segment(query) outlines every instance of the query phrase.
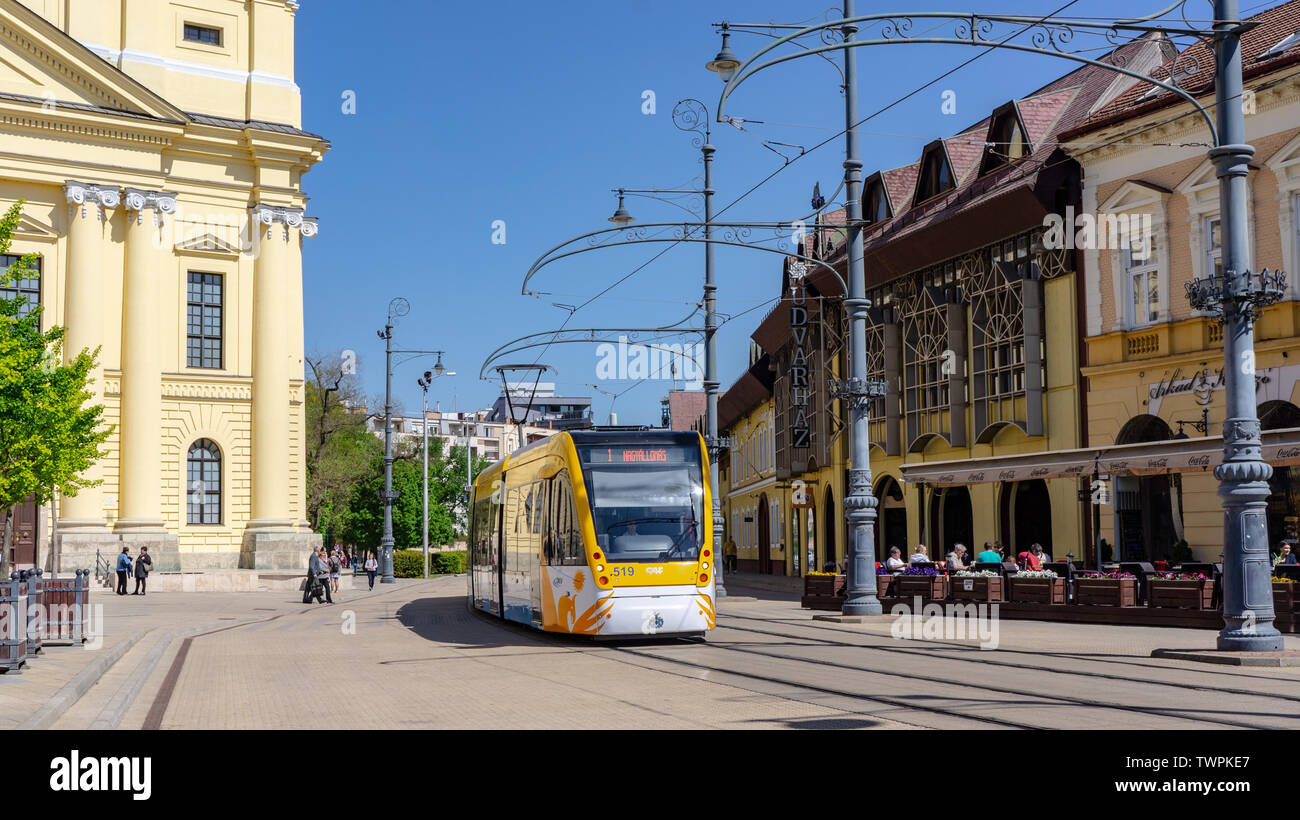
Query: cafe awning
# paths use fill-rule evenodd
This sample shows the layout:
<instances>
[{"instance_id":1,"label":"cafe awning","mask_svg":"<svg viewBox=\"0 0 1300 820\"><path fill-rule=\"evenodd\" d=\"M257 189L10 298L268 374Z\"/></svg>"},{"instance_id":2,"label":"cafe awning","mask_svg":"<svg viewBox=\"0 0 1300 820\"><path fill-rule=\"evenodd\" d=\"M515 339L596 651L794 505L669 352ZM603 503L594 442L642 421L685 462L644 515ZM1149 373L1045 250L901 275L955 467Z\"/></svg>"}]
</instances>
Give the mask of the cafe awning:
<instances>
[{"instance_id":1,"label":"cafe awning","mask_svg":"<svg viewBox=\"0 0 1300 820\"><path fill-rule=\"evenodd\" d=\"M925 462L902 465L903 481L940 486L965 485L976 483L1091 476L1095 469L1102 475L1143 475L1210 471L1223 462L1223 441L1221 435L1196 438L1047 452L940 462ZM1275 466L1300 465L1300 427L1263 432L1263 460Z\"/></svg>"}]
</instances>

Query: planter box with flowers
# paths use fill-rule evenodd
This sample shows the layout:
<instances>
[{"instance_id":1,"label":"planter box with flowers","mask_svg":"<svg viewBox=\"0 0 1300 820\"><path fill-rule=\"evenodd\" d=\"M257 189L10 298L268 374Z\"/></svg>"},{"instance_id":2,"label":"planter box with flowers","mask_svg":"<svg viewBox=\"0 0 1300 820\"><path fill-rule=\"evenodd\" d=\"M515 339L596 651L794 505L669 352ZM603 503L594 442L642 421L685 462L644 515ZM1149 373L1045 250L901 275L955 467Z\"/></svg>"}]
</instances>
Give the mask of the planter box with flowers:
<instances>
[{"instance_id":1,"label":"planter box with flowers","mask_svg":"<svg viewBox=\"0 0 1300 820\"><path fill-rule=\"evenodd\" d=\"M925 600L945 600L948 595L948 576L939 573L933 568L909 567L896 577L893 584L893 597L908 598L919 597Z\"/></svg>"},{"instance_id":2,"label":"planter box with flowers","mask_svg":"<svg viewBox=\"0 0 1300 820\"><path fill-rule=\"evenodd\" d=\"M1157 573L1148 580L1148 605L1152 607L1185 608L1204 610L1213 609L1214 581L1202 573L1188 573L1169 571Z\"/></svg>"},{"instance_id":3,"label":"planter box with flowers","mask_svg":"<svg viewBox=\"0 0 1300 820\"><path fill-rule=\"evenodd\" d=\"M962 570L955 573L950 580L950 597L954 600L964 600L980 602L997 602L1004 601L1004 580L999 573L986 570L976 571Z\"/></svg>"},{"instance_id":4,"label":"planter box with flowers","mask_svg":"<svg viewBox=\"0 0 1300 820\"><path fill-rule=\"evenodd\" d=\"M846 585L847 576L830 573L810 572L805 575L805 586L804 595L809 596L842 596Z\"/></svg>"},{"instance_id":5,"label":"planter box with flowers","mask_svg":"<svg viewBox=\"0 0 1300 820\"><path fill-rule=\"evenodd\" d=\"M1066 603L1066 581L1051 570L1022 570L1007 578L1009 600L1014 602L1062 605Z\"/></svg>"},{"instance_id":6,"label":"planter box with flowers","mask_svg":"<svg viewBox=\"0 0 1300 820\"><path fill-rule=\"evenodd\" d=\"M1272 580L1272 585L1275 613L1280 614L1300 613L1300 585L1289 579L1274 576Z\"/></svg>"},{"instance_id":7,"label":"planter box with flowers","mask_svg":"<svg viewBox=\"0 0 1300 820\"><path fill-rule=\"evenodd\" d=\"M1106 572L1093 571L1076 576L1075 585L1075 602L1080 605L1129 606L1136 606L1137 594L1137 578L1131 573L1118 571Z\"/></svg>"}]
</instances>

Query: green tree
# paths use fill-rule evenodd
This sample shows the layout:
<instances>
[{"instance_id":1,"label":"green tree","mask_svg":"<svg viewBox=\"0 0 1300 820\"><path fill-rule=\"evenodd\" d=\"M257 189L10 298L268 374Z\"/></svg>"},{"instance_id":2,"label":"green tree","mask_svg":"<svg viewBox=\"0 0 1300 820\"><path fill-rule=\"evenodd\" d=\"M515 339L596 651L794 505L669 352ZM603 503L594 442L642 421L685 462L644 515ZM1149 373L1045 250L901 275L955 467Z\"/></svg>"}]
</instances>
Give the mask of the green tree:
<instances>
[{"instance_id":1,"label":"green tree","mask_svg":"<svg viewBox=\"0 0 1300 820\"><path fill-rule=\"evenodd\" d=\"M306 439L307 495L308 519L315 531L341 533L357 487L374 478L376 458L382 474L382 441L367 430L367 421L373 416L366 411L367 403L356 374L357 362L353 356L314 356L307 357L308 375L305 394L307 435Z\"/></svg>"},{"instance_id":2,"label":"green tree","mask_svg":"<svg viewBox=\"0 0 1300 820\"><path fill-rule=\"evenodd\" d=\"M463 526L465 471L465 452L463 447L452 447L444 454L441 440L437 436L429 438L429 541L431 545L447 545L464 535ZM392 510L394 540L397 549L422 547L423 501L421 475L423 458L420 444L410 443L395 447L393 470L393 488L398 494ZM367 479L355 485L339 534L347 542L365 550L377 549L382 538L383 508L381 493L383 488L382 443L378 456L372 463ZM488 462L479 456L473 465L475 474L488 466Z\"/></svg>"},{"instance_id":3,"label":"green tree","mask_svg":"<svg viewBox=\"0 0 1300 820\"><path fill-rule=\"evenodd\" d=\"M99 449L111 431L100 427L103 406L86 404L93 395L88 389L89 377L99 352L81 351L67 365L62 364L64 328L40 329L41 306L26 311L26 301L18 296L0 299L0 513L3 517L3 542L0 551L0 574L6 574L13 538L14 507L32 498L39 504L47 503L56 493L74 497L79 489L96 484L83 477L86 470L103 455ZM19 201L0 220L0 254L8 253L23 203ZM0 286L8 286L18 279L37 276L30 254L0 273Z\"/></svg>"}]
</instances>

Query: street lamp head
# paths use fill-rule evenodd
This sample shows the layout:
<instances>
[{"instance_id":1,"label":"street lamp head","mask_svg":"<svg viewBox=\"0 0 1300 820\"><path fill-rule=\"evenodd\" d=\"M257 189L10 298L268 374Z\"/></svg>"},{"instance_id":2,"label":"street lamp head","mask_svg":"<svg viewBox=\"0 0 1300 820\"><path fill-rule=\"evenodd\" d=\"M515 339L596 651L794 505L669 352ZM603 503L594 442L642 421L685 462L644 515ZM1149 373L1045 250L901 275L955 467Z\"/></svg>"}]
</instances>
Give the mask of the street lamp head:
<instances>
[{"instance_id":1,"label":"street lamp head","mask_svg":"<svg viewBox=\"0 0 1300 820\"><path fill-rule=\"evenodd\" d=\"M432 381L433 375L430 371L424 371L422 382L428 383Z\"/></svg>"},{"instance_id":2,"label":"street lamp head","mask_svg":"<svg viewBox=\"0 0 1300 820\"><path fill-rule=\"evenodd\" d=\"M725 25L722 29L722 45L720 51L713 60L706 64L707 69L718 74L723 82L729 82L734 75L741 62L731 50L729 46L729 33Z\"/></svg>"},{"instance_id":3,"label":"street lamp head","mask_svg":"<svg viewBox=\"0 0 1300 820\"><path fill-rule=\"evenodd\" d=\"M445 368L442 362L442 354L439 352L437 361L434 367L434 372L439 376L443 375Z\"/></svg>"},{"instance_id":4,"label":"street lamp head","mask_svg":"<svg viewBox=\"0 0 1300 820\"><path fill-rule=\"evenodd\" d=\"M624 205L624 194L620 189L617 209L608 221L615 223L620 228L624 227L634 221L634 219L627 210Z\"/></svg>"}]
</instances>

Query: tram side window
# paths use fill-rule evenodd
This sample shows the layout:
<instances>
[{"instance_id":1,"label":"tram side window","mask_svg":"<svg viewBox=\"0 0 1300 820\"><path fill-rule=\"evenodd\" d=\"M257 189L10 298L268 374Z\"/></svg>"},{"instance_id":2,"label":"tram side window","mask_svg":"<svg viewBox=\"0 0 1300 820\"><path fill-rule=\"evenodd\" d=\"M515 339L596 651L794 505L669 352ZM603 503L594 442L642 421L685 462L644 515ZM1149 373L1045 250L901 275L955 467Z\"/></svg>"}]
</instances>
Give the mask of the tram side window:
<instances>
[{"instance_id":1,"label":"tram side window","mask_svg":"<svg viewBox=\"0 0 1300 820\"><path fill-rule=\"evenodd\" d=\"M552 492L554 497L550 529L554 543L554 563L565 565L584 565L585 559L581 546L581 540L577 525L577 520L571 484L568 472L564 470L552 480Z\"/></svg>"}]
</instances>

